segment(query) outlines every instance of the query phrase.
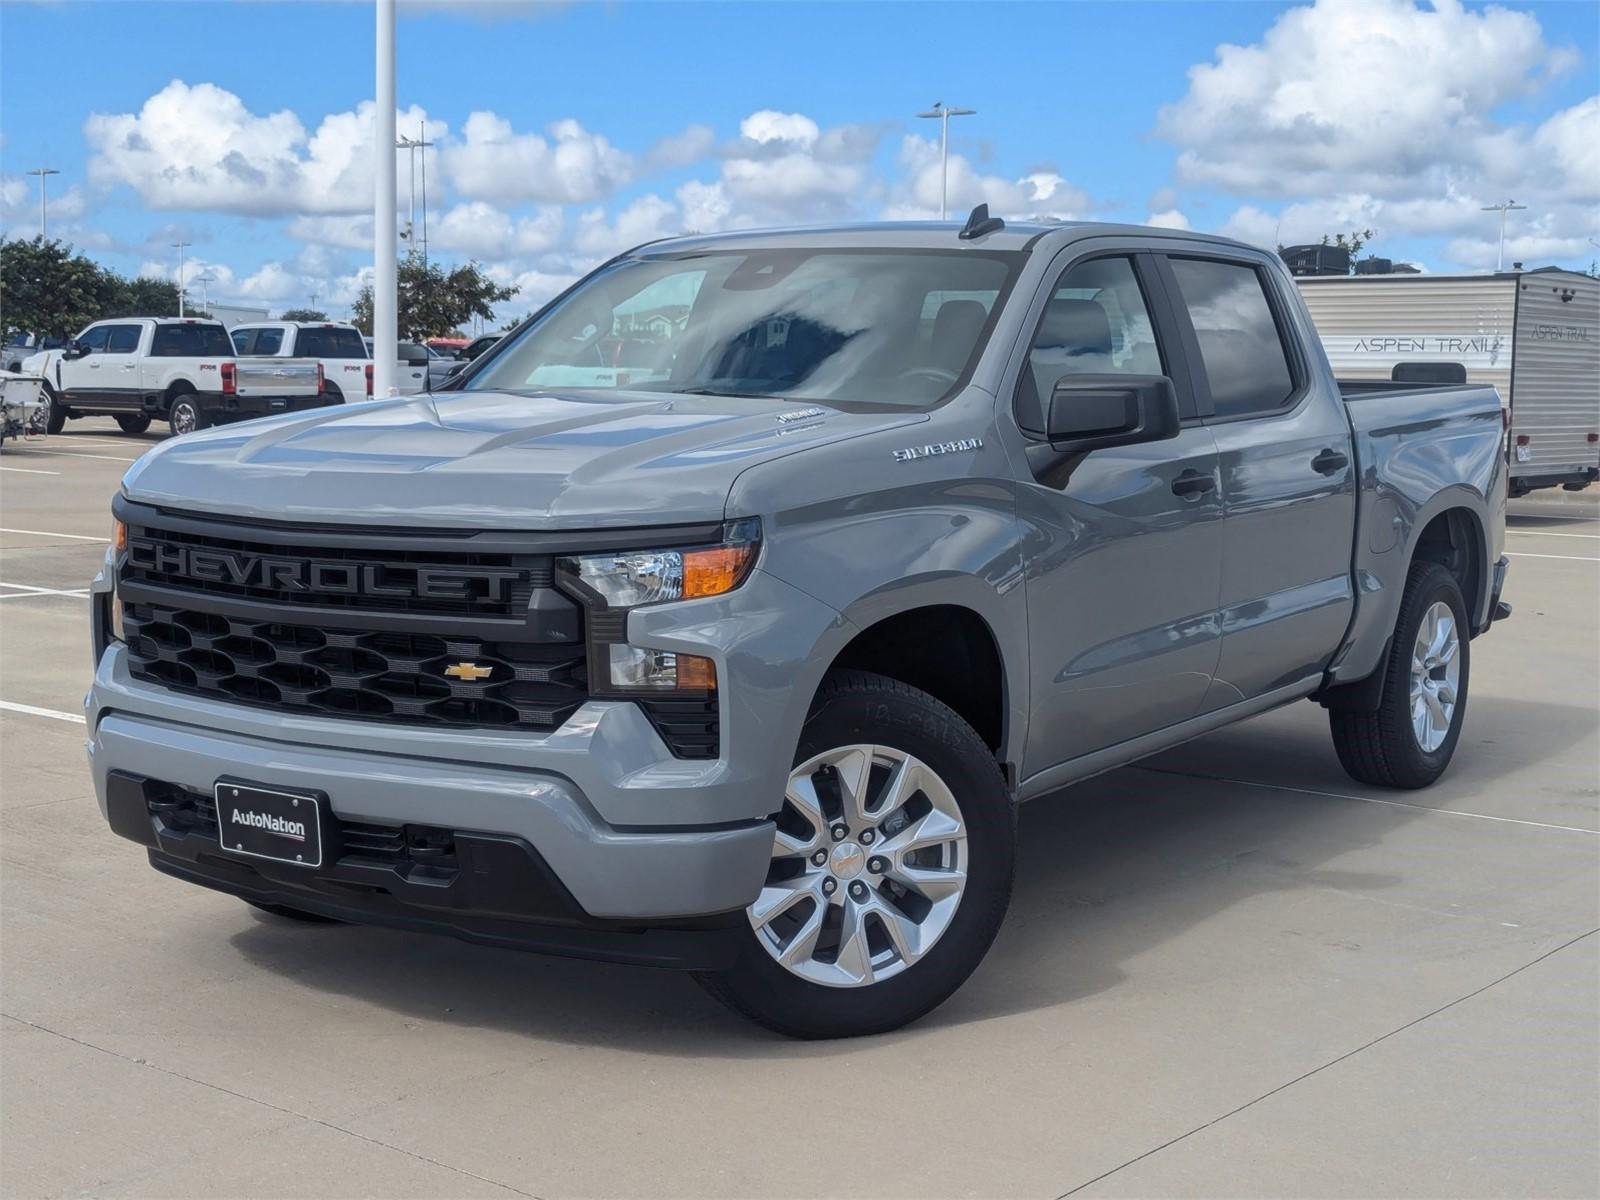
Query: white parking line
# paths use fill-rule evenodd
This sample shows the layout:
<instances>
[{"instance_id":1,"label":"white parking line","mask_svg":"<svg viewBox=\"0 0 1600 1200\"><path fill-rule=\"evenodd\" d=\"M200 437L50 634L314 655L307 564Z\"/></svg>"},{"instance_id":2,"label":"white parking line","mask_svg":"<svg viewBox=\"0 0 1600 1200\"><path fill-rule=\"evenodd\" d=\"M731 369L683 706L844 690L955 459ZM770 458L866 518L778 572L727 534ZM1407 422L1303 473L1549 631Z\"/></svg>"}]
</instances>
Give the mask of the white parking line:
<instances>
[{"instance_id":1,"label":"white parking line","mask_svg":"<svg viewBox=\"0 0 1600 1200\"><path fill-rule=\"evenodd\" d=\"M1564 533L1545 530L1527 530L1508 528L1507 532L1523 536L1534 536L1557 537L1585 539L1600 539L1600 534L1576 533Z\"/></svg>"},{"instance_id":2,"label":"white parking line","mask_svg":"<svg viewBox=\"0 0 1600 1200\"><path fill-rule=\"evenodd\" d=\"M0 601L11 599L32 598L47 596L66 596L76 598L88 598L89 593L87 589L57 589L43 588L0 581L0 588L13 589L8 593L0 592Z\"/></svg>"},{"instance_id":3,"label":"white parking line","mask_svg":"<svg viewBox=\"0 0 1600 1200\"><path fill-rule=\"evenodd\" d=\"M29 469L5 466L0 466L0 471L10 471L20 473L25 473L58 476L61 472L35 469Z\"/></svg>"},{"instance_id":4,"label":"white parking line","mask_svg":"<svg viewBox=\"0 0 1600 1200\"><path fill-rule=\"evenodd\" d=\"M74 457L131 463L135 462L138 458L130 458L61 450L46 450L35 447L30 447L28 453L33 454L39 454Z\"/></svg>"},{"instance_id":5,"label":"white parking line","mask_svg":"<svg viewBox=\"0 0 1600 1200\"><path fill-rule=\"evenodd\" d=\"M1507 555L1511 557L1519 557L1583 562L1600 563L1600 558L1584 556L1577 556L1542 554L1523 552L1516 552L1506 551Z\"/></svg>"},{"instance_id":6,"label":"white parking line","mask_svg":"<svg viewBox=\"0 0 1600 1200\"><path fill-rule=\"evenodd\" d=\"M1232 778L1133 763L1136 769L1167 775L1326 798L1355 801L1428 813L1592 835L1600 835L1600 830L1583 827L1575 827L1516 818L1449 809L1385 799L1299 787L1283 784Z\"/></svg>"},{"instance_id":7,"label":"white parking line","mask_svg":"<svg viewBox=\"0 0 1600 1200\"><path fill-rule=\"evenodd\" d=\"M0 711L5 711L81 724L86 724L86 718L82 715L12 702L0 700Z\"/></svg>"},{"instance_id":8,"label":"white parking line","mask_svg":"<svg viewBox=\"0 0 1600 1200\"><path fill-rule=\"evenodd\" d=\"M43 531L5 527L0 527L0 533L6 533L95 542L106 543L110 540L104 537L71 534L63 532Z\"/></svg>"}]
</instances>

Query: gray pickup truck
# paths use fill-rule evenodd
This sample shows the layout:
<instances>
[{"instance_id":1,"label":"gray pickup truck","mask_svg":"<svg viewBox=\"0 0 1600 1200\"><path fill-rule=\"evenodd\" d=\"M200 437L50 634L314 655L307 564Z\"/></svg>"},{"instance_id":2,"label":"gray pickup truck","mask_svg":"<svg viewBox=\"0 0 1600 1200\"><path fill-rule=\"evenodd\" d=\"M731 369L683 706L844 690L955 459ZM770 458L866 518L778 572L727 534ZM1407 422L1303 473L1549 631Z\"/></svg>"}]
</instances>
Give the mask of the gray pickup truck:
<instances>
[{"instance_id":1,"label":"gray pickup truck","mask_svg":"<svg viewBox=\"0 0 1600 1200\"><path fill-rule=\"evenodd\" d=\"M930 1011L976 968L998 930L1012 888L1017 803L1275 707L1309 698L1328 708L1338 758L1365 785L1416 789L1447 768L1466 716L1470 640L1510 610L1500 602L1506 462L1502 406L1490 387L1423 387L1341 392L1287 271L1270 252L1185 232L1091 224L1008 226L979 210L969 221L691 237L645 245L604 265L520 326L440 392L257 421L163 444L133 466L114 505L115 539L92 591L96 675L86 704L94 786L113 831L146 847L154 868L289 918L371 923L547 952L691 969L733 1007L783 1033L818 1038L889 1030Z\"/></svg>"}]
</instances>

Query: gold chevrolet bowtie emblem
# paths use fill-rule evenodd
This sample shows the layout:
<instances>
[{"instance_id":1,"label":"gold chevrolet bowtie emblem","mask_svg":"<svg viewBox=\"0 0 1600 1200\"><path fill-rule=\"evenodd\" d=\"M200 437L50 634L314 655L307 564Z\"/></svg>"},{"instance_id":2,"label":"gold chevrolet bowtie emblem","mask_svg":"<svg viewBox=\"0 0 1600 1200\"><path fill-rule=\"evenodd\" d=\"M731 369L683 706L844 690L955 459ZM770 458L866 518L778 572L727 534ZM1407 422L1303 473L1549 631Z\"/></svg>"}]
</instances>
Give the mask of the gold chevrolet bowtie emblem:
<instances>
[{"instance_id":1,"label":"gold chevrolet bowtie emblem","mask_svg":"<svg viewBox=\"0 0 1600 1200\"><path fill-rule=\"evenodd\" d=\"M443 674L465 681L476 681L488 678L493 674L493 667L481 666L473 662L459 662L446 668Z\"/></svg>"}]
</instances>

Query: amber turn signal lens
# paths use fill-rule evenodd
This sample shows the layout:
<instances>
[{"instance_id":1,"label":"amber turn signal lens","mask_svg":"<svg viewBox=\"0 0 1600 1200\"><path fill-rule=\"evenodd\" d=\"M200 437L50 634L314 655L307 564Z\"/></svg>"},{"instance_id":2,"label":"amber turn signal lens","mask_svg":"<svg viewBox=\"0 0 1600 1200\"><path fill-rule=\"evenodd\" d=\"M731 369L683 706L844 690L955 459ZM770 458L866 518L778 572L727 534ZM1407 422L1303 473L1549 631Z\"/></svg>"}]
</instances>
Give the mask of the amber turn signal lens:
<instances>
[{"instance_id":1,"label":"amber turn signal lens","mask_svg":"<svg viewBox=\"0 0 1600 1200\"><path fill-rule=\"evenodd\" d=\"M743 544L683 551L682 599L718 595L733 590L744 578L754 560L756 547L749 544Z\"/></svg>"},{"instance_id":2,"label":"amber turn signal lens","mask_svg":"<svg viewBox=\"0 0 1600 1200\"><path fill-rule=\"evenodd\" d=\"M113 535L112 542L115 553L121 553L127 549L127 526L119 519L113 517Z\"/></svg>"},{"instance_id":3,"label":"amber turn signal lens","mask_svg":"<svg viewBox=\"0 0 1600 1200\"><path fill-rule=\"evenodd\" d=\"M704 657L681 654L676 655L677 686L679 690L715 690L717 685L714 660Z\"/></svg>"}]
</instances>

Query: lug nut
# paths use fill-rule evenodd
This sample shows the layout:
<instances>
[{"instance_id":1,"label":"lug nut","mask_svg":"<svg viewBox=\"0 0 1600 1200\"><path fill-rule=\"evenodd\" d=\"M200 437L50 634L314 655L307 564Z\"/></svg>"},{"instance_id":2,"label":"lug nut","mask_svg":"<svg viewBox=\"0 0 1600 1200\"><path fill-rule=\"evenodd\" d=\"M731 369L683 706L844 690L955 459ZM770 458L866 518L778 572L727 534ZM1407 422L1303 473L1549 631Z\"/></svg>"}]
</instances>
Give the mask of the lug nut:
<instances>
[{"instance_id":1,"label":"lug nut","mask_svg":"<svg viewBox=\"0 0 1600 1200\"><path fill-rule=\"evenodd\" d=\"M848 827L841 823L832 826L831 831L832 838L836 841L843 840L848 834Z\"/></svg>"},{"instance_id":2,"label":"lug nut","mask_svg":"<svg viewBox=\"0 0 1600 1200\"><path fill-rule=\"evenodd\" d=\"M852 897L857 900L861 900L865 898L867 894L867 889L864 883L858 882L852 883L849 890Z\"/></svg>"},{"instance_id":3,"label":"lug nut","mask_svg":"<svg viewBox=\"0 0 1600 1200\"><path fill-rule=\"evenodd\" d=\"M830 878L824 880L822 884L822 890L825 895L831 896L837 890L837 883L834 879Z\"/></svg>"},{"instance_id":4,"label":"lug nut","mask_svg":"<svg viewBox=\"0 0 1600 1200\"><path fill-rule=\"evenodd\" d=\"M864 845L870 845L875 839L875 834L873 830L869 829L863 831L858 840Z\"/></svg>"},{"instance_id":5,"label":"lug nut","mask_svg":"<svg viewBox=\"0 0 1600 1200\"><path fill-rule=\"evenodd\" d=\"M825 865L828 859L827 851L819 850L811 856L811 862L815 865L820 866Z\"/></svg>"},{"instance_id":6,"label":"lug nut","mask_svg":"<svg viewBox=\"0 0 1600 1200\"><path fill-rule=\"evenodd\" d=\"M885 861L881 858L877 857L872 857L867 864L867 868L870 873L877 874L883 873L886 867Z\"/></svg>"}]
</instances>

